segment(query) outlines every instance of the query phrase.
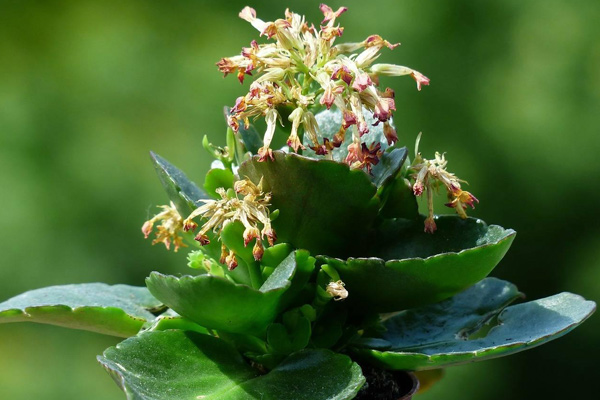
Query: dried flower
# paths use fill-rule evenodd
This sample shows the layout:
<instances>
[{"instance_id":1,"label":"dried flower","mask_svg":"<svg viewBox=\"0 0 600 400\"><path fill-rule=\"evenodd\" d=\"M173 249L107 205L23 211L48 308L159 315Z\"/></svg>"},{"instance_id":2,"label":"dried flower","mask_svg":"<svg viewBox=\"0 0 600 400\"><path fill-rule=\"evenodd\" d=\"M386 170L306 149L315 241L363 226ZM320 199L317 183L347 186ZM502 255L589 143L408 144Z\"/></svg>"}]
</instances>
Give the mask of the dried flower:
<instances>
[{"instance_id":1,"label":"dried flower","mask_svg":"<svg viewBox=\"0 0 600 400\"><path fill-rule=\"evenodd\" d=\"M174 244L174 251L177 252L180 247L187 247L183 242L182 236L180 235L183 231L183 219L177 211L172 201L169 205L158 206L164 210L144 223L142 227L142 231L146 239L147 239L152 232L154 225L157 221L161 221L161 224L157 227L155 236L157 237L152 242L153 245L157 243L163 243L169 251L171 244Z\"/></svg>"},{"instance_id":2,"label":"dried flower","mask_svg":"<svg viewBox=\"0 0 600 400\"><path fill-rule=\"evenodd\" d=\"M228 125L237 132L241 123L248 125L250 118L265 117L267 128L259 154L262 162L273 158L270 147L279 115L277 109L283 105L294 110L289 118L293 125L286 143L296 152L304 148L302 138L305 133L317 154L330 155L332 148L341 146L347 129L351 128L355 153L362 150L361 136L370 131L364 113L369 111L378 122L383 122L385 135L390 146L397 141L396 133L389 123L395 108L393 92L390 88L382 92L378 87L378 75L411 75L417 82L418 90L430 80L417 71L406 67L389 64L373 64L384 47L393 49L399 45L390 43L377 35L371 35L362 42L334 44L335 40L343 34L343 27L336 25L336 21L348 8L342 7L335 11L324 3L320 7L324 17L318 30L306 22L304 17L286 10L284 19L266 22L258 18L254 9L246 6L238 15L273 42L259 45L255 40L237 56L221 59L217 64L218 69L226 75L236 73L241 83L247 74L257 76L245 96L238 98L228 117ZM330 143L320 136L320 131L312 113L308 110L319 104L328 109L335 105L344 115L338 136ZM352 156L346 161L356 168L367 168L377 162L363 162ZM379 154L370 152L370 161L375 161ZM367 148L371 148L374 144L366 142Z\"/></svg>"},{"instance_id":3,"label":"dried flower","mask_svg":"<svg viewBox=\"0 0 600 400\"><path fill-rule=\"evenodd\" d=\"M348 292L345 288L345 283L340 280L336 281L333 281L328 284L326 288L326 292L333 297L335 301L345 300L348 296Z\"/></svg>"},{"instance_id":4,"label":"dried flower","mask_svg":"<svg viewBox=\"0 0 600 400\"><path fill-rule=\"evenodd\" d=\"M424 159L418 151L418 147L421 135L420 133L417 139L415 152L416 156L411 168L412 173L411 177L414 181L413 188L413 192L415 196L420 196L426 191L428 207L428 216L425 222L425 232L432 233L437 229L434 218L433 205L433 192L440 184L446 188L450 202L445 205L455 209L458 215L462 218L467 218L466 210L467 206L474 208L474 203L479 201L475 196L468 192L462 190L460 182L465 182L446 170L447 162L444 154L436 152L433 160Z\"/></svg>"},{"instance_id":5,"label":"dried flower","mask_svg":"<svg viewBox=\"0 0 600 400\"><path fill-rule=\"evenodd\" d=\"M272 228L268 208L271 197L270 193L263 193L262 188L262 181L257 185L247 179L234 182L234 193L229 193L223 188L218 188L217 193L222 197L218 200L201 200L205 203L192 212L182 223L185 230L195 230L198 224L192 220L198 216L206 220L195 238L203 245L210 243L207 234L210 230L219 234L226 225L239 220L245 228L243 234L244 245L247 246L252 240L256 241L253 251L255 259L260 260L264 251L262 241L266 238L270 245L274 244L277 236ZM220 262L227 265L230 270L238 266L235 253L222 244Z\"/></svg>"}]
</instances>

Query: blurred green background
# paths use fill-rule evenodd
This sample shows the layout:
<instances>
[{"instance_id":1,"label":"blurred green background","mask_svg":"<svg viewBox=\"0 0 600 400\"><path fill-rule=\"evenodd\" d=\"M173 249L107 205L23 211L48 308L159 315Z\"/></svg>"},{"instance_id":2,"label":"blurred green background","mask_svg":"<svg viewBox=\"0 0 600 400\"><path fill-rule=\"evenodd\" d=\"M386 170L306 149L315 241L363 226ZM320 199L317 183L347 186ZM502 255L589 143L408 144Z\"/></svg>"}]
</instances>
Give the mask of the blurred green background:
<instances>
[{"instance_id":1,"label":"blurred green background","mask_svg":"<svg viewBox=\"0 0 600 400\"><path fill-rule=\"evenodd\" d=\"M185 254L170 253L143 240L140 225L166 199L147 155L151 148L185 170L191 178L201 183L210 161L200 145L203 134L222 144L225 128L221 108L245 92L233 76L224 80L213 65L223 56L235 55L257 35L250 25L236 17L244 1L0 1L0 301L30 289L51 285L97 281L141 285L148 272L186 273ZM450 161L449 169L470 182L470 189L482 201L473 215L518 231L517 241L493 275L515 282L532 300L566 290L600 301L600 235L599 231L600 177L600 2L593 0L570 2L555 0L499 0L477 1L402 0L332 1L330 5L351 7L341 19L345 41L358 41L373 33L403 45L392 52L385 51L381 61L408 65L431 77L431 85L418 93L410 77L384 81L397 91L396 123L400 139L412 148L417 133L423 131L423 152L446 151ZM565 338L511 357L448 369L446 378L420 399L488 399L589 398L598 376L600 316L596 316ZM125 398L94 358L120 339L42 325L0 325L0 399L119 399ZM321 20L317 1L285 2L274 0L250 3L264 20L279 18L287 5L316 23Z\"/></svg>"}]
</instances>

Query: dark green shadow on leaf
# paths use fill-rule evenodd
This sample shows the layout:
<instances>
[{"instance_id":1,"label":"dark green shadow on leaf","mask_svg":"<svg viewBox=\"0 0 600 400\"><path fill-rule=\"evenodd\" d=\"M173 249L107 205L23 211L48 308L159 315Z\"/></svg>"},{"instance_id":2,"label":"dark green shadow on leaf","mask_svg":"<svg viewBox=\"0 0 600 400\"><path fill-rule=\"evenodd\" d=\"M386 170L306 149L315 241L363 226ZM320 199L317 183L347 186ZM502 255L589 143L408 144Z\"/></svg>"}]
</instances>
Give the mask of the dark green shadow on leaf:
<instances>
[{"instance_id":1,"label":"dark green shadow on leaf","mask_svg":"<svg viewBox=\"0 0 600 400\"><path fill-rule=\"evenodd\" d=\"M452 216L438 218L438 229L433 235L422 232L422 221L396 221L407 226L394 226L384 231L387 237L381 239L382 247L377 249L373 243L373 254L382 257L338 259L330 257L319 258L336 268L349 293L348 301L354 310L368 310L374 312L392 312L441 301L463 290L486 277L500 261L508 250L516 234L512 229L505 229L495 225L488 226L482 221L470 218L465 220Z\"/></svg>"},{"instance_id":2,"label":"dark green shadow on leaf","mask_svg":"<svg viewBox=\"0 0 600 400\"><path fill-rule=\"evenodd\" d=\"M163 158L152 152L150 154L154 164L155 168L160 180L168 195L170 200L174 203L178 211L184 218L198 207L198 200L209 198L195 183L191 182L183 172Z\"/></svg>"},{"instance_id":3,"label":"dark green shadow on leaf","mask_svg":"<svg viewBox=\"0 0 600 400\"><path fill-rule=\"evenodd\" d=\"M403 218L413 220L419 219L419 215L417 199L413 194L412 186L408 180L400 176L393 181L386 185L385 189L382 194L382 198L384 199L384 204L379 215L384 218Z\"/></svg>"},{"instance_id":4,"label":"dark green shadow on leaf","mask_svg":"<svg viewBox=\"0 0 600 400\"><path fill-rule=\"evenodd\" d=\"M149 310L160 308L162 303L154 298L146 288L123 285L116 285L112 286L100 283L89 283L47 287L26 292L10 299L0 304L0 323L29 321L91 331L114 336L127 337L134 335L141 329L145 322L153 320L154 316Z\"/></svg>"},{"instance_id":5,"label":"dark green shadow on leaf","mask_svg":"<svg viewBox=\"0 0 600 400\"><path fill-rule=\"evenodd\" d=\"M344 400L353 398L364 381L360 367L346 356L326 350L306 350L293 354L266 375L260 375L246 363L232 346L217 338L192 332L170 331L166 332L149 332L127 340L116 346L108 349L98 358L100 362L126 394L128 400L274 400L288 399L301 400Z\"/></svg>"},{"instance_id":6,"label":"dark green shadow on leaf","mask_svg":"<svg viewBox=\"0 0 600 400\"><path fill-rule=\"evenodd\" d=\"M242 164L239 170L240 177L248 177L256 184L263 178L264 190L272 193L272 210L278 209L280 213L273 226L280 241L290 243L295 247L307 249L312 254L325 254L342 257L360 254L360 243L357 239L357 232L366 232L372 225L377 215L380 200L375 196L377 188L371 183L367 174L360 170L352 170L345 164L327 160L317 160L292 154L274 151L275 161L258 162L258 156Z\"/></svg>"},{"instance_id":7,"label":"dark green shadow on leaf","mask_svg":"<svg viewBox=\"0 0 600 400\"><path fill-rule=\"evenodd\" d=\"M395 369L417 370L437 368L468 362L504 356L539 345L564 335L587 319L595 310L596 304L572 293L562 293L542 299L507 307L509 303L519 297L516 287L510 283L489 277L448 300L437 304L405 311L387 320L383 326L388 330L374 341L365 338L358 346L371 348L356 348L357 355L386 368Z\"/></svg>"},{"instance_id":8,"label":"dark green shadow on leaf","mask_svg":"<svg viewBox=\"0 0 600 400\"><path fill-rule=\"evenodd\" d=\"M245 124L241 124L237 133L240 136L246 150L247 151L253 154L257 154L259 149L263 146L263 141L260 135L251 123L246 130Z\"/></svg>"}]
</instances>

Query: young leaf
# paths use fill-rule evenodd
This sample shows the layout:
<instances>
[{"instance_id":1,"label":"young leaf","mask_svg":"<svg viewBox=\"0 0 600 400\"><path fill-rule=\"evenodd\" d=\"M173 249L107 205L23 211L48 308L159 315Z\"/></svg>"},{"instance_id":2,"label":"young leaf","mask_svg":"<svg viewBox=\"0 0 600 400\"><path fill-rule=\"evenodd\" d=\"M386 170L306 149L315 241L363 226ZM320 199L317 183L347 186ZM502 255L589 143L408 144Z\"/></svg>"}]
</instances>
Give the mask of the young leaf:
<instances>
[{"instance_id":1,"label":"young leaf","mask_svg":"<svg viewBox=\"0 0 600 400\"><path fill-rule=\"evenodd\" d=\"M153 320L154 316L149 310L160 308L162 303L154 298L146 288L123 285L116 285L112 286L101 283L89 283L47 287L26 292L10 299L0 304L0 323L29 321L91 331L114 336L127 337L134 335L141 329L145 322Z\"/></svg>"},{"instance_id":2,"label":"young leaf","mask_svg":"<svg viewBox=\"0 0 600 400\"><path fill-rule=\"evenodd\" d=\"M564 335L587 319L595 310L596 304L572 293L562 293L542 299L507 307L514 300L520 296L515 286L507 282L492 278L488 278L451 298L441 303L405 311L387 320L384 324L386 330L379 338L378 349L373 349L369 340L364 341L365 348L356 348L358 355L385 368L394 369L419 370L438 368L451 365L503 356L534 347Z\"/></svg>"},{"instance_id":3,"label":"young leaf","mask_svg":"<svg viewBox=\"0 0 600 400\"><path fill-rule=\"evenodd\" d=\"M191 181L187 177L183 172L155 153L151 152L151 156L154 163L157 174L170 199L175 205L180 215L185 217L198 207L198 200L203 199L208 199L209 197Z\"/></svg>"},{"instance_id":4,"label":"young leaf","mask_svg":"<svg viewBox=\"0 0 600 400\"><path fill-rule=\"evenodd\" d=\"M353 398L365 380L358 365L346 356L326 350L305 350L291 355L267 374L261 375L247 364L232 346L217 338L193 332L167 331L163 332L147 332L108 349L97 359L126 394L128 400L279 400L283 399L306 400L344 400Z\"/></svg>"}]
</instances>

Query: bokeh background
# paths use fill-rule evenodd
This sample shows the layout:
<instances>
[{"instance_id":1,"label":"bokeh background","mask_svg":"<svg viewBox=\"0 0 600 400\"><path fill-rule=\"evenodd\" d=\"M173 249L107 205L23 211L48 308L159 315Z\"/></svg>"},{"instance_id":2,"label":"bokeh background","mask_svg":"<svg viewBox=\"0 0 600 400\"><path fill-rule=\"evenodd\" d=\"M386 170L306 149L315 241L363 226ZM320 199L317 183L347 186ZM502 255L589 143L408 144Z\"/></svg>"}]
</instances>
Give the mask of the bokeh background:
<instances>
[{"instance_id":1,"label":"bokeh background","mask_svg":"<svg viewBox=\"0 0 600 400\"><path fill-rule=\"evenodd\" d=\"M224 143L225 126L221 109L245 91L233 77L223 79L214 66L221 56L235 55L257 35L250 25L236 17L245 1L60 1L0 0L0 301L27 290L50 285L99 281L140 285L151 270L185 274L185 253L170 253L143 240L140 225L166 199L147 155L151 148L185 170L199 184L210 162L200 142L205 133L215 142ZM411 147L418 132L423 131L422 151L447 151L450 170L470 181L470 189L482 201L473 215L519 231L514 246L492 275L513 281L532 299L570 290L598 302L600 285L600 179L600 1L528 0L447 1L433 0L332 1L330 5L351 7L341 19L346 41L358 41L375 32L403 46L383 53L382 61L408 65L431 77L431 86L417 92L410 77L384 81L397 91L396 123L401 140ZM120 339L43 325L0 324L0 399L63 399L114 400L125 398L94 358ZM597 388L600 316L596 315L563 339L515 356L448 369L446 378L420 399L487 399L590 398L590 390ZM273 1L249 2L264 20L279 18L287 5L316 23L321 20L317 1Z\"/></svg>"}]
</instances>

